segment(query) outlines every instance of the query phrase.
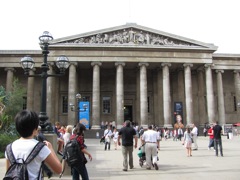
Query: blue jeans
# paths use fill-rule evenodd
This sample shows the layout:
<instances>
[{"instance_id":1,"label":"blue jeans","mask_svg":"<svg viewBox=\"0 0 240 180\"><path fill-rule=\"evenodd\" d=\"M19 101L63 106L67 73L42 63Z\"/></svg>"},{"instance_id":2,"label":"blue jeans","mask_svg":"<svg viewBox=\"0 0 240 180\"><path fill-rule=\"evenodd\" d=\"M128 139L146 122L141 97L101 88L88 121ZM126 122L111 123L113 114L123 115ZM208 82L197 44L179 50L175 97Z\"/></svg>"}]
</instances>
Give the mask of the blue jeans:
<instances>
[{"instance_id":1,"label":"blue jeans","mask_svg":"<svg viewBox=\"0 0 240 180\"><path fill-rule=\"evenodd\" d=\"M214 139L214 146L215 148L216 156L218 156L218 145L220 149L220 151L221 156L223 156L222 143L221 137L220 139Z\"/></svg>"},{"instance_id":2,"label":"blue jeans","mask_svg":"<svg viewBox=\"0 0 240 180\"><path fill-rule=\"evenodd\" d=\"M79 175L81 175L82 179L83 180L89 180L88 173L85 165L80 166L82 167L78 166L80 167L72 167L71 170L72 176L72 180L78 180L80 179Z\"/></svg>"},{"instance_id":3,"label":"blue jeans","mask_svg":"<svg viewBox=\"0 0 240 180\"><path fill-rule=\"evenodd\" d=\"M209 147L208 145L209 148L214 147L215 149L214 144L214 139L209 139Z\"/></svg>"}]
</instances>

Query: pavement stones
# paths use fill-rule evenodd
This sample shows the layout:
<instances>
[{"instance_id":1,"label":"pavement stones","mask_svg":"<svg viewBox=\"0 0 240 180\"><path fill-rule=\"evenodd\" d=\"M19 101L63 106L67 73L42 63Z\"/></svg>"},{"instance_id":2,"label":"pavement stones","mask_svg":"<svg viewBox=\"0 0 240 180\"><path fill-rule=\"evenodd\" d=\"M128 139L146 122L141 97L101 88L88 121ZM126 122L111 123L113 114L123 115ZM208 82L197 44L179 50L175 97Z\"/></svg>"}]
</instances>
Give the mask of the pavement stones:
<instances>
[{"instance_id":1,"label":"pavement stones","mask_svg":"<svg viewBox=\"0 0 240 180\"><path fill-rule=\"evenodd\" d=\"M217 179L218 180L240 180L240 137L234 136L234 138L230 140L223 136L223 151L224 157L218 156L216 158L214 150L208 150L208 143L209 141L208 137L198 137L198 145L199 147L197 151L193 151L192 157L187 157L186 151L180 141L174 141L171 139L160 141L160 150L158 153L159 158L157 171L153 166L151 170L146 170L145 166L141 167L139 165L139 159L137 155L138 149L134 149L134 168L123 172L121 147L114 151L113 142L111 145L111 150L104 151L104 145L99 143L100 139L86 139L86 143L88 147L88 151L93 155L93 161L87 163L87 167L90 179L91 180L120 180L125 179L134 180L159 179L180 180L184 179L189 180ZM5 159L0 159L0 179L3 178L5 171ZM63 174L62 179L71 179L71 175ZM59 179L59 175L53 175L52 179Z\"/></svg>"}]
</instances>

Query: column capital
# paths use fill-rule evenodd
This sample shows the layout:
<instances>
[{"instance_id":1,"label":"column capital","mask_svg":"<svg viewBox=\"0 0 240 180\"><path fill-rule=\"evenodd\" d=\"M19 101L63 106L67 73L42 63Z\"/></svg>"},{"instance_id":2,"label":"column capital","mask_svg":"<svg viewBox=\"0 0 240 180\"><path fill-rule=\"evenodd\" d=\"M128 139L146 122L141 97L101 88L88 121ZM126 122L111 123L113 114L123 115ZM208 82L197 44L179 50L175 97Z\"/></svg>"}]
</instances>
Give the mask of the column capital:
<instances>
[{"instance_id":1,"label":"column capital","mask_svg":"<svg viewBox=\"0 0 240 180\"><path fill-rule=\"evenodd\" d=\"M95 66L96 65L101 66L103 64L100 62L91 62L91 66Z\"/></svg>"},{"instance_id":2,"label":"column capital","mask_svg":"<svg viewBox=\"0 0 240 180\"><path fill-rule=\"evenodd\" d=\"M202 67L197 68L197 72L203 72L204 70L204 66L200 66Z\"/></svg>"},{"instance_id":3,"label":"column capital","mask_svg":"<svg viewBox=\"0 0 240 180\"><path fill-rule=\"evenodd\" d=\"M162 68L163 67L166 66L170 67L171 65L171 63L161 63Z\"/></svg>"},{"instance_id":4,"label":"column capital","mask_svg":"<svg viewBox=\"0 0 240 180\"><path fill-rule=\"evenodd\" d=\"M10 71L15 72L15 68L9 67L7 67L3 70L8 71Z\"/></svg>"},{"instance_id":5,"label":"column capital","mask_svg":"<svg viewBox=\"0 0 240 180\"><path fill-rule=\"evenodd\" d=\"M206 68L210 68L209 67L211 68L214 67L214 64L204 64L205 69Z\"/></svg>"},{"instance_id":6,"label":"column capital","mask_svg":"<svg viewBox=\"0 0 240 180\"><path fill-rule=\"evenodd\" d=\"M78 63L76 62L70 62L70 65L72 65L76 67L78 66Z\"/></svg>"},{"instance_id":7,"label":"column capital","mask_svg":"<svg viewBox=\"0 0 240 180\"><path fill-rule=\"evenodd\" d=\"M240 70L233 70L233 74L234 72L235 74L240 72Z\"/></svg>"},{"instance_id":8,"label":"column capital","mask_svg":"<svg viewBox=\"0 0 240 180\"><path fill-rule=\"evenodd\" d=\"M120 65L125 66L125 63L123 62L115 62L115 66L119 66Z\"/></svg>"},{"instance_id":9,"label":"column capital","mask_svg":"<svg viewBox=\"0 0 240 180\"><path fill-rule=\"evenodd\" d=\"M189 63L185 63L184 62L183 67L188 67L189 65L190 68L193 67L193 64Z\"/></svg>"},{"instance_id":10,"label":"column capital","mask_svg":"<svg viewBox=\"0 0 240 180\"><path fill-rule=\"evenodd\" d=\"M137 66L141 66L139 67L144 66L149 66L149 63L141 62L137 64L139 65Z\"/></svg>"},{"instance_id":11,"label":"column capital","mask_svg":"<svg viewBox=\"0 0 240 180\"><path fill-rule=\"evenodd\" d=\"M221 69L214 71L217 73L224 73L224 70L219 70Z\"/></svg>"}]
</instances>

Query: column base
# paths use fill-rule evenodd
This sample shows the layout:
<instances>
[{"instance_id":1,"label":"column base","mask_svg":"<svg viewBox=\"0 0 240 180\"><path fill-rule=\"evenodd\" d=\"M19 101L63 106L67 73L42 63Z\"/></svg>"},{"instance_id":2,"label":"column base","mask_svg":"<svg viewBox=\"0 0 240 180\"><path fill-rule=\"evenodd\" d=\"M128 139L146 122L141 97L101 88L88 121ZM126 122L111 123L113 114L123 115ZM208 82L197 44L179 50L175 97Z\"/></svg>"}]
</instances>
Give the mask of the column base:
<instances>
[{"instance_id":1,"label":"column base","mask_svg":"<svg viewBox=\"0 0 240 180\"><path fill-rule=\"evenodd\" d=\"M93 125L92 127L91 125L91 129L92 129L96 130L101 129L99 125Z\"/></svg>"},{"instance_id":2,"label":"column base","mask_svg":"<svg viewBox=\"0 0 240 180\"><path fill-rule=\"evenodd\" d=\"M124 125L117 125L117 129L121 129L123 126Z\"/></svg>"},{"instance_id":3,"label":"column base","mask_svg":"<svg viewBox=\"0 0 240 180\"><path fill-rule=\"evenodd\" d=\"M169 129L173 128L172 124L164 124L164 128L168 128Z\"/></svg>"},{"instance_id":4,"label":"column base","mask_svg":"<svg viewBox=\"0 0 240 180\"><path fill-rule=\"evenodd\" d=\"M140 126L144 128L142 129L148 129L148 125L141 124L143 125Z\"/></svg>"}]
</instances>

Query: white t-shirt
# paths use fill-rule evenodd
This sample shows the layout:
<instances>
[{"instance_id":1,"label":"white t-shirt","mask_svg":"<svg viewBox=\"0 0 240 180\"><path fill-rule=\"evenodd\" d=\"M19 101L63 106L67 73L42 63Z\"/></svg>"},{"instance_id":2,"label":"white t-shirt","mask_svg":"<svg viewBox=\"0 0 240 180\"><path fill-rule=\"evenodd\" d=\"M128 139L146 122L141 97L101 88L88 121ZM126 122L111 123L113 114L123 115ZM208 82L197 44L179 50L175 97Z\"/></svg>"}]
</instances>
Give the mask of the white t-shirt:
<instances>
[{"instance_id":1,"label":"white t-shirt","mask_svg":"<svg viewBox=\"0 0 240 180\"><path fill-rule=\"evenodd\" d=\"M31 152L34 147L38 142L37 140L33 139L27 139L21 140L23 139L19 139L15 141L14 141L12 145L12 150L15 157L15 159L21 158L25 160ZM44 146L39 153L27 166L29 178L30 180L34 180L37 179L42 161L44 161L51 152L49 148L46 146ZM6 151L5 154L5 158L8 159L7 156ZM21 162L21 160L18 161Z\"/></svg>"},{"instance_id":2,"label":"white t-shirt","mask_svg":"<svg viewBox=\"0 0 240 180\"><path fill-rule=\"evenodd\" d=\"M142 140L144 140L146 142L156 142L160 139L159 135L160 134L153 130L148 130L144 132L142 136Z\"/></svg>"}]
</instances>

